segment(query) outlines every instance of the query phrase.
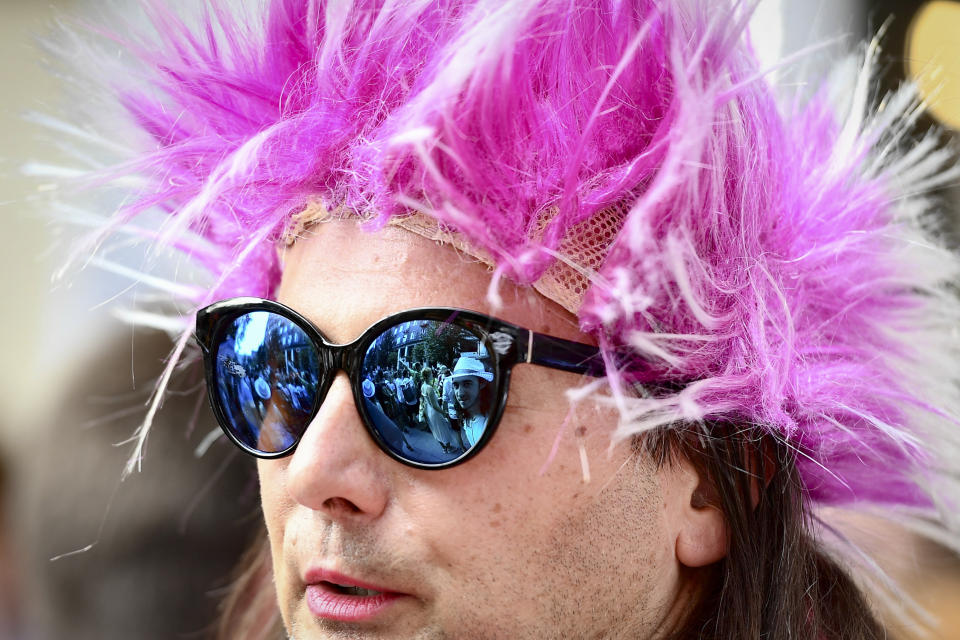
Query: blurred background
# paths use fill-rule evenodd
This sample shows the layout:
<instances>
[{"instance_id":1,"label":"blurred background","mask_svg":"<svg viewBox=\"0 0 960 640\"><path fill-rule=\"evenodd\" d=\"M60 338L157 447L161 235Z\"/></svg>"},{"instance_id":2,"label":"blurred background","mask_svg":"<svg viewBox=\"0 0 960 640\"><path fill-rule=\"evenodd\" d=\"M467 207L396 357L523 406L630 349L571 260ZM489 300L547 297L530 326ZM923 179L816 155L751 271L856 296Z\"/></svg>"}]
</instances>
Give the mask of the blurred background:
<instances>
[{"instance_id":1,"label":"blurred background","mask_svg":"<svg viewBox=\"0 0 960 640\"><path fill-rule=\"evenodd\" d=\"M54 165L62 158L49 130L23 117L29 113L63 114L71 109L62 78L50 65L36 39L50 35L57 16L88 16L95 20L100 3L93 0L0 0L0 259L0 276L6 297L0 322L4 359L0 372L0 638L205 638L234 563L259 522L253 466L216 442L202 459L195 455L215 426L202 398L199 371L186 371L160 413L141 472L119 480L130 446L124 443L144 414L144 403L172 345L166 334L132 329L115 318L129 280L96 268L74 271L55 283L51 275L63 264L70 241L44 211L44 182L22 176L21 167L30 162ZM818 44L827 50L776 71L777 82L801 93L845 51L886 24L879 91L898 86L907 77L917 82L930 106L926 125L942 126L946 138L960 130L960 0L913 1L909 0L761 0L751 29L757 53L769 64ZM855 521L849 527L864 545L899 561L887 567L943 623L935 638L960 640L960 563L952 554L903 533ZM947 226L957 238L960 227L960 196L946 191Z\"/></svg>"},{"instance_id":2,"label":"blurred background","mask_svg":"<svg viewBox=\"0 0 960 640\"><path fill-rule=\"evenodd\" d=\"M30 114L67 115L75 108L65 86L78 78L66 78L38 41L42 36L53 46L68 46L54 28L54 21L80 17L96 23L106 4L97 0L0 0L0 211L0 279L6 296L0 321L4 357L0 381L0 640L82 640L209 638L218 605L239 558L260 522L254 464L218 441L200 458L194 452L209 445L215 424L202 396L201 371L187 368L159 411L140 470L121 481L124 465L132 451L128 439L145 414L148 397L172 347L168 334L133 329L116 318L116 309L129 307L128 279L93 266L72 270L54 283L53 274L63 263L79 228L67 229L44 208L52 180L24 177L24 165L76 164L57 145L57 134L38 124ZM139 264L142 247L128 247L124 263ZM105 198L101 215L117 204ZM70 203L71 193L60 193L57 199Z\"/></svg>"}]
</instances>

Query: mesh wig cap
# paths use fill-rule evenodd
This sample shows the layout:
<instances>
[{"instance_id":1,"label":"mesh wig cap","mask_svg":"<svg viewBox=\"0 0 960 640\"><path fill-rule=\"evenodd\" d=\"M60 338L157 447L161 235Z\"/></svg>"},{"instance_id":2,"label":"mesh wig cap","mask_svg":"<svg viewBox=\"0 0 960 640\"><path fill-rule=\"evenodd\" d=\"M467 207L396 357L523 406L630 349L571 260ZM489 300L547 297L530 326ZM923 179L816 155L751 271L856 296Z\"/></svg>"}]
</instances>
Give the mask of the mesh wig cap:
<instances>
[{"instance_id":1,"label":"mesh wig cap","mask_svg":"<svg viewBox=\"0 0 960 640\"><path fill-rule=\"evenodd\" d=\"M960 426L957 421L958 305L949 285L958 281L958 260L933 238L930 206L923 194L957 176L931 136L917 141L906 136L917 110L909 89L888 97L876 111L868 106L870 54L800 105L778 101L745 41L746 9L717 2L620 0L354 0L268 0L262 14L246 18L216 2L192 28L158 5L149 4L153 36L112 36L135 60L127 74L110 74L111 89L148 144L115 175L137 175L143 182L106 231L134 228L139 213L161 209L168 217L150 241L182 250L210 274L207 288L183 290L192 309L228 296L272 296L281 274L276 245L309 218L356 217L371 229L394 223L447 240L495 267L494 284L501 276L536 288L568 308L605 351L609 376L596 388L620 408L619 438L660 426L720 420L753 425L776 434L796 449L808 496L819 504L886 504L948 519L957 511ZM673 384L677 393L645 394L639 383L653 379Z\"/></svg>"}]
</instances>

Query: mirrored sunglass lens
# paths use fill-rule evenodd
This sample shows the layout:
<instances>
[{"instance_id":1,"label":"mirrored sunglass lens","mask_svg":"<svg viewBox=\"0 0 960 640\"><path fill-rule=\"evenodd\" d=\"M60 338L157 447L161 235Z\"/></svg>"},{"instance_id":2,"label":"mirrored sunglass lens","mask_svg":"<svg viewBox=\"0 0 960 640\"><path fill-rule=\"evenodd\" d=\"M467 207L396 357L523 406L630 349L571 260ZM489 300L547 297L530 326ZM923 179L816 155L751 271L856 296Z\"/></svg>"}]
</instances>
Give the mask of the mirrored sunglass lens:
<instances>
[{"instance_id":1,"label":"mirrored sunglass lens","mask_svg":"<svg viewBox=\"0 0 960 640\"><path fill-rule=\"evenodd\" d=\"M221 408L227 427L236 438L252 449L267 453L283 452L293 446L304 432L311 414L319 382L320 366L316 349L303 330L285 317L266 311L256 311L239 316L230 322L215 349L215 398Z\"/></svg>"},{"instance_id":2,"label":"mirrored sunglass lens","mask_svg":"<svg viewBox=\"0 0 960 640\"><path fill-rule=\"evenodd\" d=\"M367 349L362 365L361 386L366 416L387 447L403 458L425 464L444 464L461 457L475 446L483 434L494 408L496 384L494 377L492 356L479 336L464 327L435 320L416 320L394 326L377 337Z\"/></svg>"}]
</instances>

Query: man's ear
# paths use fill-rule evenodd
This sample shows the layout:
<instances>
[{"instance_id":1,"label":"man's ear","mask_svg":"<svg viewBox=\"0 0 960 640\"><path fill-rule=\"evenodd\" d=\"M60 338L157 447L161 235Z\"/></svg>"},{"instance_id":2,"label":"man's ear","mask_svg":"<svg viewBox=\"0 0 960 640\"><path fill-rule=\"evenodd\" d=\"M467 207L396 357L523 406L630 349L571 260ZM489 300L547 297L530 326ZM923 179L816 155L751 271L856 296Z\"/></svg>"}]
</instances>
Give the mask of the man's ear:
<instances>
[{"instance_id":1,"label":"man's ear","mask_svg":"<svg viewBox=\"0 0 960 640\"><path fill-rule=\"evenodd\" d=\"M719 497L715 488L708 478L702 476L690 462L679 457L663 467L664 479L669 484L668 504L672 502L671 517L675 539L675 550L677 561L688 567L703 567L717 562L727 555L729 540L727 521L719 506Z\"/></svg>"}]
</instances>

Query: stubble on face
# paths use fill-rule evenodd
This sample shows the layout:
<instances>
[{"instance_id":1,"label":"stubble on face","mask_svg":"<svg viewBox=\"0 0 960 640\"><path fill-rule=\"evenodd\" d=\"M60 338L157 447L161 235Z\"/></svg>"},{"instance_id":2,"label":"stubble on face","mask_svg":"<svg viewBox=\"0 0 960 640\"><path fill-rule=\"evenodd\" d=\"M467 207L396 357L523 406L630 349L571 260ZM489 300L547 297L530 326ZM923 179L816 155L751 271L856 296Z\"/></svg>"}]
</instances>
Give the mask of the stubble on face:
<instances>
[{"instance_id":1,"label":"stubble on face","mask_svg":"<svg viewBox=\"0 0 960 640\"><path fill-rule=\"evenodd\" d=\"M449 637L476 640L631 640L667 637L664 623L678 604L676 591L664 590L663 584L673 582L673 549L661 533L662 523L651 515L660 512L663 497L652 462L633 460L625 462L616 479L596 479L607 487L580 503L582 508L568 511L556 523L551 534L543 539L518 540L515 547L526 562L515 562L514 580L502 581L503 570L475 576L464 591L486 594L482 607L460 609L457 633ZM522 618L491 617L487 614L504 603L528 602L530 609ZM584 494L595 492L597 487L583 486Z\"/></svg>"},{"instance_id":2,"label":"stubble on face","mask_svg":"<svg viewBox=\"0 0 960 640\"><path fill-rule=\"evenodd\" d=\"M671 618L671 607L676 606L677 592L663 589L675 579L671 574L673 551L658 519L665 498L656 465L642 454L631 454L614 474L596 475L590 484L580 484L579 496L556 508L563 510L550 526L515 526L512 522L537 517L524 508L491 513L491 522L500 521L501 526L479 532L486 536L505 529L515 536L506 547L504 541L487 538L452 549L442 544L385 548L374 530L360 528L342 529L334 525L319 540L321 553L328 544L352 566L390 567L390 573L418 576L422 567L418 558L428 558L432 565L446 565L461 562L476 569L471 574L454 573L458 581L442 595L444 601L429 603L433 609L419 628L374 629L342 623L310 623L309 631L290 618L289 636L298 640L369 640L373 638L413 640L634 640L666 637L663 621ZM483 488L475 485L462 499L475 504L482 502ZM548 474L579 474L566 462L559 462ZM536 493L536 470L528 479L532 493Z\"/></svg>"},{"instance_id":3,"label":"stubble on face","mask_svg":"<svg viewBox=\"0 0 960 640\"><path fill-rule=\"evenodd\" d=\"M650 460L639 460L627 443L610 450L610 434L617 419L601 413L579 416L592 431L575 436L589 454L593 480L583 482L577 445L566 436L554 461L540 473L567 415L564 392L581 381L576 375L522 364L513 371L507 411L484 452L463 465L439 472L406 469L388 458L371 443L349 407L329 411L344 421L312 425L306 441L330 428L337 446L301 446L294 455L310 461L299 469L329 470L350 462L350 469L390 494L382 513L360 527L361 518L326 512L318 499L350 497L349 493L314 497L311 508L295 502L288 489L287 460L261 463L261 486L273 549L278 591L289 634L299 640L370 638L416 640L561 640L567 638L654 639L677 593L677 565L666 521L661 478ZM362 237L343 225L326 228L321 236L302 246L284 275L283 300L315 321L334 341L347 342L382 315L417 306L449 306L482 310L489 274L417 238L388 231ZM420 601L391 626L359 626L315 620L304 610L298 570L311 558L337 558L360 575L377 576L402 591L424 589ZM531 294L519 290L498 316L552 335L576 339L575 326L564 330L565 317ZM315 490L356 491L362 482L344 484L329 476ZM350 454L333 460L324 456L334 450ZM337 305L320 304L325 300L339 300Z\"/></svg>"}]
</instances>

